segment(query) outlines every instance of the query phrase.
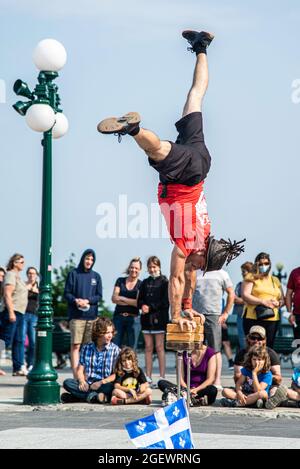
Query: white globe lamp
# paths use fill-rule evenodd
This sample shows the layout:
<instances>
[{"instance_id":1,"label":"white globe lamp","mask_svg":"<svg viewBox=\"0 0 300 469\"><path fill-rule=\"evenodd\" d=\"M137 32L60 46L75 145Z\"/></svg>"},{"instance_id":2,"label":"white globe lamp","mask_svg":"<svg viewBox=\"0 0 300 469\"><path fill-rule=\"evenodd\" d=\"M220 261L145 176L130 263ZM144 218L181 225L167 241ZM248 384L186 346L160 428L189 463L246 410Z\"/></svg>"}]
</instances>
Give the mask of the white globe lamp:
<instances>
[{"instance_id":1,"label":"white globe lamp","mask_svg":"<svg viewBox=\"0 0 300 469\"><path fill-rule=\"evenodd\" d=\"M33 60L38 70L42 71L46 71L57 72L62 69L66 62L67 58L67 54L65 49L63 45L58 41L54 39L44 39L38 43L33 53Z\"/></svg>"},{"instance_id":2,"label":"white globe lamp","mask_svg":"<svg viewBox=\"0 0 300 469\"><path fill-rule=\"evenodd\" d=\"M69 126L68 119L63 113L59 112L55 114L55 122L54 126L52 130L52 137L56 139L60 138L66 134L68 130Z\"/></svg>"},{"instance_id":3,"label":"white globe lamp","mask_svg":"<svg viewBox=\"0 0 300 469\"><path fill-rule=\"evenodd\" d=\"M32 104L29 108L26 114L26 121L29 127L33 130L37 132L45 132L51 129L55 122L55 114L51 106L47 104Z\"/></svg>"}]
</instances>

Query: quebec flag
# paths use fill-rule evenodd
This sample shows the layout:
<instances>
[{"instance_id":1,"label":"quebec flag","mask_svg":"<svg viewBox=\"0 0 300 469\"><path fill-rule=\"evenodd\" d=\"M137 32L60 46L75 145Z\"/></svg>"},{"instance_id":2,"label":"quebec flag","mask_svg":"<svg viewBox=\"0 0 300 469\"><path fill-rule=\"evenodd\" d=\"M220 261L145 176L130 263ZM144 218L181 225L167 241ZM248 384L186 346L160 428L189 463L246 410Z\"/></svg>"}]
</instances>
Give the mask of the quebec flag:
<instances>
[{"instance_id":1,"label":"quebec flag","mask_svg":"<svg viewBox=\"0 0 300 469\"><path fill-rule=\"evenodd\" d=\"M138 448L151 449L194 449L188 411L185 400L183 398L174 403L158 410L151 416L145 417L125 425L125 427L133 444Z\"/></svg>"}]
</instances>

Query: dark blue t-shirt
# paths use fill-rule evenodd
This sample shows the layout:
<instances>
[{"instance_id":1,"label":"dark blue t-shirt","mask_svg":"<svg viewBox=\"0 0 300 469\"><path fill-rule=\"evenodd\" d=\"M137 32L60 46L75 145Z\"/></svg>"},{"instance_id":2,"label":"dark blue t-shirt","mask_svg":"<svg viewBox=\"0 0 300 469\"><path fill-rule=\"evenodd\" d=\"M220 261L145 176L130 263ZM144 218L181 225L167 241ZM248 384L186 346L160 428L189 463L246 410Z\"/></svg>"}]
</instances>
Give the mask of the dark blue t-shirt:
<instances>
[{"instance_id":1,"label":"dark blue t-shirt","mask_svg":"<svg viewBox=\"0 0 300 469\"><path fill-rule=\"evenodd\" d=\"M131 299L137 299L138 292L141 284L142 282L138 279L134 288L130 290L127 289L126 285L126 281L127 277L119 277L115 283L115 287L119 287L120 291L119 295ZM137 316L139 315L139 311L138 307L131 306L127 305L116 305L114 314L117 315L124 312L136 315Z\"/></svg>"}]
</instances>

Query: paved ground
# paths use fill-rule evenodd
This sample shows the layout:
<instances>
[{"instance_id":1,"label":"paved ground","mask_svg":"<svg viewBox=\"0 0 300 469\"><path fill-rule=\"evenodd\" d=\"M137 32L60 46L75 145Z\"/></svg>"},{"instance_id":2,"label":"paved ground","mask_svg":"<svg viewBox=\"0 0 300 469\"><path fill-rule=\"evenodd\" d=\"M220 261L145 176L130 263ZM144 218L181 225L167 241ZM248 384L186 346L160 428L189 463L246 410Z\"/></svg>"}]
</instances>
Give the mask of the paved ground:
<instances>
[{"instance_id":1,"label":"paved ground","mask_svg":"<svg viewBox=\"0 0 300 469\"><path fill-rule=\"evenodd\" d=\"M126 406L94 405L78 403L65 405L32 407L22 405L23 386L26 382L24 378L12 377L8 366L4 366L8 373L0 379L0 448L94 448L98 449L131 448L131 444L124 429L124 424L143 416L149 415L159 407L161 394L159 390L153 390L153 402L151 406ZM300 435L299 429L300 409L292 408L277 408L273 411L252 409L231 409L219 407L218 400L213 407L201 408L193 408L189 411L195 444L196 448L300 448ZM175 372L173 354L168 355L167 379L175 381ZM232 372L224 367L222 378L223 385L232 385ZM284 384L289 385L292 371L287 362L283 367ZM70 370L66 369L59 374L59 382L70 376ZM158 371L155 367L155 378Z\"/></svg>"}]
</instances>

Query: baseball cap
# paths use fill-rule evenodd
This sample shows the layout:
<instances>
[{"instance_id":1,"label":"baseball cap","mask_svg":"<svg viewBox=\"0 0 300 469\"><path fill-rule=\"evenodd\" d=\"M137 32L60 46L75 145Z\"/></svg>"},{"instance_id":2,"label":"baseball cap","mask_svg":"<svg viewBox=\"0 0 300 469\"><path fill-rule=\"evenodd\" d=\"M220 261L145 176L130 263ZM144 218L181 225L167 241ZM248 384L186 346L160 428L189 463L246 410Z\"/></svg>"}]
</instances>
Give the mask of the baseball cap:
<instances>
[{"instance_id":1,"label":"baseball cap","mask_svg":"<svg viewBox=\"0 0 300 469\"><path fill-rule=\"evenodd\" d=\"M252 326L249 331L249 334L255 334L255 333L259 335L262 339L265 339L266 337L266 333L265 328L264 328L261 326L255 325L257 326Z\"/></svg>"}]
</instances>

